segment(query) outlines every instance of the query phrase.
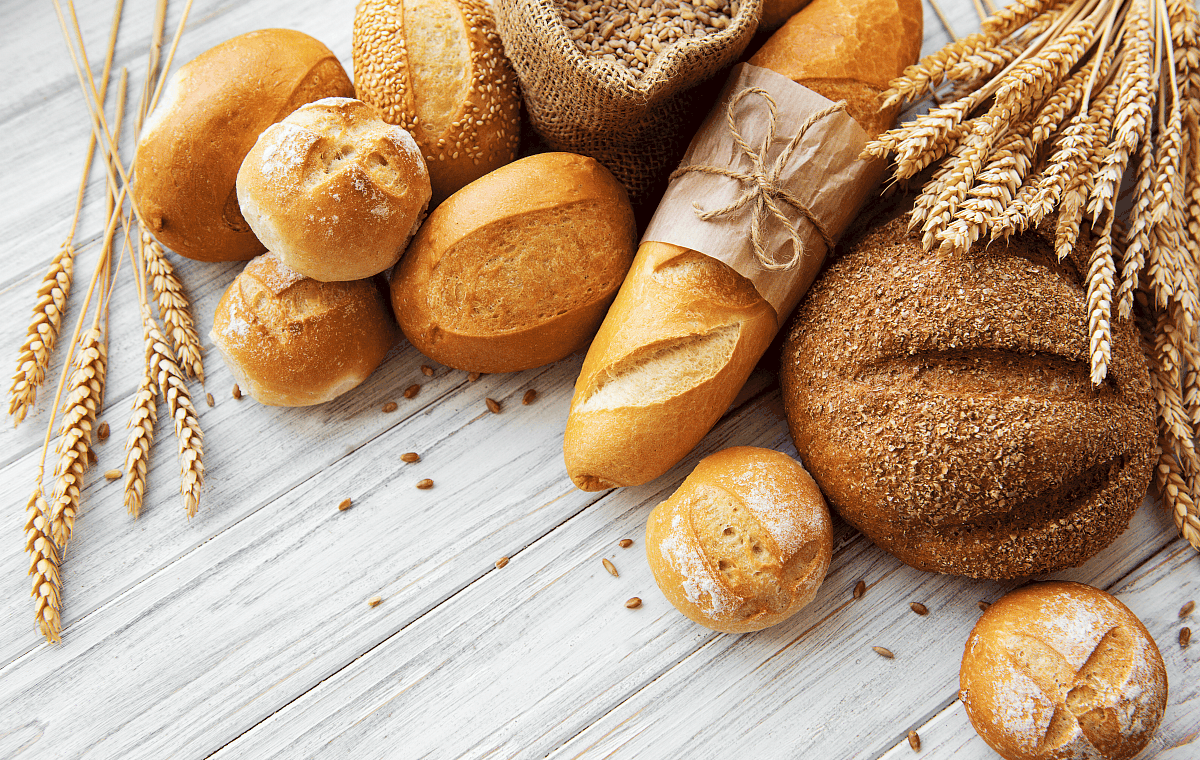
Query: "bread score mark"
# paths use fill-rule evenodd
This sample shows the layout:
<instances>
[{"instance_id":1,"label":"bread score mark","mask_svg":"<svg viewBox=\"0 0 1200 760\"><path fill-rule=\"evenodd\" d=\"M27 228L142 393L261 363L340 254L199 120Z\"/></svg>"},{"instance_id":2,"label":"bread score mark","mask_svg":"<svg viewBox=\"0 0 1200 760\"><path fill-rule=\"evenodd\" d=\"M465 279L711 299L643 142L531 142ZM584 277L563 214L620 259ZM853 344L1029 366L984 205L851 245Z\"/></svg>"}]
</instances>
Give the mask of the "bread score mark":
<instances>
[{"instance_id":1,"label":"bread score mark","mask_svg":"<svg viewBox=\"0 0 1200 760\"><path fill-rule=\"evenodd\" d=\"M740 337L742 326L740 322L718 327L703 333L681 336L646 345L609 366L599 373L590 392L578 408L578 412L590 412L628 407L646 407L666 402L687 390L696 388L716 377L728 364Z\"/></svg>"}]
</instances>

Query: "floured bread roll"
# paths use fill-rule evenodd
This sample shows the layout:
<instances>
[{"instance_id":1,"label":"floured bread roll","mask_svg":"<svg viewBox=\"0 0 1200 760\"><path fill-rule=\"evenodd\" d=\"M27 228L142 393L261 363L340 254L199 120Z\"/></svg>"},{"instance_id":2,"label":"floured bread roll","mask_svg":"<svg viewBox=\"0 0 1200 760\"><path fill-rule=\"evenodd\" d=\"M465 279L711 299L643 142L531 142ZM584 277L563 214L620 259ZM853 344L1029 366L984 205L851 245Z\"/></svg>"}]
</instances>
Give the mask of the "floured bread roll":
<instances>
[{"instance_id":1,"label":"floured bread roll","mask_svg":"<svg viewBox=\"0 0 1200 760\"><path fill-rule=\"evenodd\" d=\"M691 619L714 630L735 633L759 630L783 621L809 603L823 581L831 559L832 543L831 521L825 502L814 481L797 461L780 452L752 447L731 447L703 459L672 496L654 509L647 523L646 556L659 587L674 606Z\"/></svg>"},{"instance_id":2,"label":"floured bread roll","mask_svg":"<svg viewBox=\"0 0 1200 760\"><path fill-rule=\"evenodd\" d=\"M1050 582L1023 587L1006 595L983 614L968 639L960 671L961 698L973 726L986 743L1007 760L1047 760L1063 758L1094 758L1120 760L1133 757L1149 742L1161 721L1167 700L1167 679L1162 656L1140 620L1118 600L1102 591L1074 582Z\"/></svg>"},{"instance_id":3,"label":"floured bread roll","mask_svg":"<svg viewBox=\"0 0 1200 760\"><path fill-rule=\"evenodd\" d=\"M394 265L425 214L431 195L429 175L416 143L406 130L386 123L374 107L350 98L326 98L302 107L264 131L242 163L237 176L238 200L244 217L259 239L288 267L319 281L344 281L368 278Z\"/></svg>"},{"instance_id":4,"label":"floured bread roll","mask_svg":"<svg viewBox=\"0 0 1200 760\"><path fill-rule=\"evenodd\" d=\"M283 265L273 252L254 258L231 284L218 303L211 335L241 387L261 403L276 406L304 406L327 402L359 385L375 370L399 336L380 286L373 279L348 282L322 282L308 278Z\"/></svg>"}]
</instances>

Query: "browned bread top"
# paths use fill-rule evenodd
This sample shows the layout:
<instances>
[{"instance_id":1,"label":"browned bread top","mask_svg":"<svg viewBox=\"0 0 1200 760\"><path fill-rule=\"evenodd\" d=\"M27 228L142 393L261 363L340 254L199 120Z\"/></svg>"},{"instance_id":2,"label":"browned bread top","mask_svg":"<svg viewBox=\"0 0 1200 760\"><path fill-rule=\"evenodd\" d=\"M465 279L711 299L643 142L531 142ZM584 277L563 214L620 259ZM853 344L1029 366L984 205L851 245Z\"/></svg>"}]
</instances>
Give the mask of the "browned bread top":
<instances>
[{"instance_id":1,"label":"browned bread top","mask_svg":"<svg viewBox=\"0 0 1200 760\"><path fill-rule=\"evenodd\" d=\"M307 102L325 97L353 95L353 86L334 54L319 41L301 32L284 29L264 29L244 34L217 45L181 67L173 76L158 105L145 124L134 162L134 198L153 235L163 244L186 257L207 261L247 260L264 250L241 214L234 185L241 162L264 130Z\"/></svg>"},{"instance_id":2,"label":"browned bread top","mask_svg":"<svg viewBox=\"0 0 1200 760\"><path fill-rule=\"evenodd\" d=\"M923 20L920 0L815 0L788 20L749 61L753 65L771 69L832 100L847 100L847 112L872 136L891 127L899 109L880 112L878 98L892 80L918 59L922 41Z\"/></svg>"},{"instance_id":3,"label":"browned bread top","mask_svg":"<svg viewBox=\"0 0 1200 760\"><path fill-rule=\"evenodd\" d=\"M823 274L797 312L783 353L782 382L790 427L801 456L835 508L884 548L920 568L987 577L1016 577L1077 565L1111 542L1125 527L1148 485L1154 430L1148 375L1134 330L1127 322L1115 326L1108 380L1098 389L1090 386L1085 296L1071 264L1056 262L1050 245L1035 233L974 251L964 257L945 258L925 253L899 218L870 232Z\"/></svg>"},{"instance_id":4,"label":"browned bread top","mask_svg":"<svg viewBox=\"0 0 1200 760\"><path fill-rule=\"evenodd\" d=\"M982 738L1006 760L1046 760L1066 758L1098 758L1122 760L1133 757L1149 742L1161 721L1166 704L1168 687L1163 658L1141 621L1122 602L1102 591L1073 581L1033 584L1008 593L984 613L968 638L960 672L961 697L971 722Z\"/></svg>"}]
</instances>

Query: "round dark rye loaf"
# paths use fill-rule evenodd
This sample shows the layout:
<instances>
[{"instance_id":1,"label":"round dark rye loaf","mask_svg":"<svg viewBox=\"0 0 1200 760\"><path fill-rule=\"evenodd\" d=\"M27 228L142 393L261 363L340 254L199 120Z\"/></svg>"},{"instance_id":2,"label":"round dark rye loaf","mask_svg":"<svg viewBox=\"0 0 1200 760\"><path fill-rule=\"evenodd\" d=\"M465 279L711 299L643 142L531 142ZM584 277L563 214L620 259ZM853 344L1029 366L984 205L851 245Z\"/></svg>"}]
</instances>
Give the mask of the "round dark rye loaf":
<instances>
[{"instance_id":1,"label":"round dark rye loaf","mask_svg":"<svg viewBox=\"0 0 1200 760\"><path fill-rule=\"evenodd\" d=\"M832 506L849 522L905 563L927 570L990 578L1014 578L1077 566L1111 543L1125 528L1143 496L1151 474L1155 427L1147 371L1133 326L1115 323L1109 377L1099 389L1090 384L1085 295L1071 262L1056 262L1050 243L1035 233L948 259L924 252L900 218L887 221L867 233L819 278L798 311L783 350L781 377L788 421L800 455Z\"/></svg>"}]
</instances>

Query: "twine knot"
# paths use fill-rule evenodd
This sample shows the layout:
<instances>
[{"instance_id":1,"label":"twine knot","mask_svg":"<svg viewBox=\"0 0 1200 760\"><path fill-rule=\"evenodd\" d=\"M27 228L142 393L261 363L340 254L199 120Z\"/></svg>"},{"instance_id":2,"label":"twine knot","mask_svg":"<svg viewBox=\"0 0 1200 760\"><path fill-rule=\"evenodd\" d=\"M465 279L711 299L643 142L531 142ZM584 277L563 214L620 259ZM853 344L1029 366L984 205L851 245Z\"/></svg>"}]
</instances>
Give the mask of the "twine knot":
<instances>
[{"instance_id":1,"label":"twine knot","mask_svg":"<svg viewBox=\"0 0 1200 760\"><path fill-rule=\"evenodd\" d=\"M768 153L777 131L777 103L766 90L755 86L743 90L730 101L726 115L730 133L734 141L751 162L751 171L743 172L715 166L691 165L678 168L670 176L671 180L692 171L728 177L746 185L745 189L737 199L723 208L705 211L697 201L692 203L698 218L705 222L732 213L752 203L751 237L754 252L761 266L771 271L794 268L802 257L802 245L797 227L781 208L781 202L791 206L813 226L829 249L835 245L832 237L808 207L781 183L780 176L809 128L826 117L846 109L846 101L840 101L809 115L779 155L768 165ZM737 127L735 111L742 100L751 95L759 95L766 101L769 111L767 130L760 149L756 151L748 144ZM788 230L792 245L792 256L784 261L777 261L766 252L761 234L769 212Z\"/></svg>"}]
</instances>

